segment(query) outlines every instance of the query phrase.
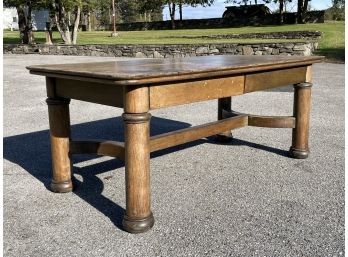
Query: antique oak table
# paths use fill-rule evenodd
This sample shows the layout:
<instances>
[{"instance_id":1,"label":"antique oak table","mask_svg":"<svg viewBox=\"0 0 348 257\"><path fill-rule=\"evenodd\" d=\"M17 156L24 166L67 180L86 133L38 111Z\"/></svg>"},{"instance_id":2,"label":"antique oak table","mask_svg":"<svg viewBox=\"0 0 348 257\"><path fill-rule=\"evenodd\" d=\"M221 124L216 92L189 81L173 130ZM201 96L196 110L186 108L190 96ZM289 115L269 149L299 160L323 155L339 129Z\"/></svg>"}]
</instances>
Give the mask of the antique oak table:
<instances>
[{"instance_id":1,"label":"antique oak table","mask_svg":"<svg viewBox=\"0 0 348 257\"><path fill-rule=\"evenodd\" d=\"M125 161L126 201L126 210L123 220L123 226L126 231L133 233L141 233L153 227L154 220L150 207L150 152L156 151L216 134L219 140L227 140L231 138L231 129L247 126L255 126L275 128L292 128L292 144L289 151L290 156L296 158L307 158L309 151L308 142L311 89L311 78L312 64L321 61L323 57L247 56L205 56L199 57L172 59L136 59L128 61L117 61L73 64L29 66L30 73L46 76L47 99L49 118L53 176L51 186L51 191L60 193L72 191L72 166L70 158L72 154L90 153L115 157ZM74 99L111 106L123 108L124 112L122 116L124 123L125 142L108 141L102 140L84 141L70 140L69 99ZM150 137L149 127L151 115L150 110L218 98L218 120L210 123ZM250 115L237 112L231 110L231 97L265 89L289 85L294 84L294 101L293 116L286 117Z\"/></svg>"}]
</instances>

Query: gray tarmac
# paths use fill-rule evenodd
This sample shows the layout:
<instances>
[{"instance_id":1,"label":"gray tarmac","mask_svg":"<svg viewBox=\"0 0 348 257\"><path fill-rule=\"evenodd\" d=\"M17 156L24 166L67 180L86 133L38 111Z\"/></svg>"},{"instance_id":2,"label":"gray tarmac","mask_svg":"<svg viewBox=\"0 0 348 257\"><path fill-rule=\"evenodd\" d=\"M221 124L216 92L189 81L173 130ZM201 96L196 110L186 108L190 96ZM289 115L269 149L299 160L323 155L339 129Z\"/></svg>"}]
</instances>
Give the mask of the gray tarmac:
<instances>
[{"instance_id":1,"label":"gray tarmac","mask_svg":"<svg viewBox=\"0 0 348 257\"><path fill-rule=\"evenodd\" d=\"M229 144L218 144L209 138L154 153L151 160L152 210L155 217L155 225L152 230L144 234L134 235L121 231L121 221L125 206L124 163L108 157L78 156L73 157L76 191L65 194L54 194L48 190L51 166L50 159L48 123L44 77L32 75L25 69L26 65L111 60L116 58L25 55L4 55L3 107L4 111L4 176L4 255L17 257L28 256L60 256L268 256L344 256L344 64L316 63L313 70L313 90L310 141L311 155L306 161L287 158L287 151L291 143L291 129L273 129L250 127L234 130L234 141ZM76 138L101 138L122 140L123 136L121 118L122 110L73 100L70 106L71 114L72 136ZM153 111L151 125L153 135L215 120L217 108L216 100ZM233 98L233 108L240 111L265 115L292 115L292 87L286 87L280 90L264 91Z\"/></svg>"}]
</instances>

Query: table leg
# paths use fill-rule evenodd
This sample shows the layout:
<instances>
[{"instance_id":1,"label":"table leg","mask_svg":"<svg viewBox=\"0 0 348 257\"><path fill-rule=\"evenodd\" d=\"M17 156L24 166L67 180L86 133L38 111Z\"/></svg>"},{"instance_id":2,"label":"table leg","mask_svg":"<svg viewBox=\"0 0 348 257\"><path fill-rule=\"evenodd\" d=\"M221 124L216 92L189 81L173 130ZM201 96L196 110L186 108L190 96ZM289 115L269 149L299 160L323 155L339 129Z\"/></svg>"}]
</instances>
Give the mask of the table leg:
<instances>
[{"instance_id":1,"label":"table leg","mask_svg":"<svg viewBox=\"0 0 348 257\"><path fill-rule=\"evenodd\" d=\"M223 118L223 110L225 110L229 112L231 112L231 101L232 101L231 97L225 97L227 98L222 98L218 99L218 120L224 119ZM222 143L226 142L230 142L233 139L231 131L227 131L216 135L216 139L217 141Z\"/></svg>"},{"instance_id":2,"label":"table leg","mask_svg":"<svg viewBox=\"0 0 348 257\"><path fill-rule=\"evenodd\" d=\"M71 161L69 154L70 128L70 124L69 107L70 99L60 98L47 98L48 110L49 115L50 133L51 146L52 164L52 168L53 176L50 187L53 192L60 193L70 192L73 188L71 178L72 173L71 168L72 168Z\"/></svg>"},{"instance_id":3,"label":"table leg","mask_svg":"<svg viewBox=\"0 0 348 257\"><path fill-rule=\"evenodd\" d=\"M125 129L125 158L126 180L126 213L123 220L123 229L131 233L141 233L147 231L154 225L154 218L150 208L150 150L149 146L150 140L150 113L139 113L135 114L129 113L124 113L123 117Z\"/></svg>"},{"instance_id":4,"label":"table leg","mask_svg":"<svg viewBox=\"0 0 348 257\"><path fill-rule=\"evenodd\" d=\"M311 95L311 91L312 83L300 83L294 85L294 116L296 119L296 123L292 133L292 145L289 151L289 155L294 158L303 159L307 158L309 153L308 141L309 133L309 121L310 115Z\"/></svg>"}]
</instances>

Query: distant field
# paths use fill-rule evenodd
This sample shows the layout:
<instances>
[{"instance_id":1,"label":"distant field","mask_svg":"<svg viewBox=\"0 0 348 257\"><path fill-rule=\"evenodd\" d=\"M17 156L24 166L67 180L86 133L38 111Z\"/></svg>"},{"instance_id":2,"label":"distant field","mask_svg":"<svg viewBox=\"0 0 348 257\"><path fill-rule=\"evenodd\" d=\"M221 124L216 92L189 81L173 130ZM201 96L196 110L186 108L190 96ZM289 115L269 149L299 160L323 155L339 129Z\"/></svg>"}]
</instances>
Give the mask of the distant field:
<instances>
[{"instance_id":1,"label":"distant field","mask_svg":"<svg viewBox=\"0 0 348 257\"><path fill-rule=\"evenodd\" d=\"M79 32L78 37L78 44L183 44L206 43L234 43L276 42L293 41L299 40L269 39L201 39L179 38L182 36L192 36L228 34L254 33L271 32L295 31L310 30L318 30L322 32L323 36L319 41L319 48L316 54L321 55L325 55L330 61L344 61L344 22L327 21L325 24L305 24L293 25L271 26L249 27L234 28L214 29L173 30L129 31L130 32L123 31L119 32L119 37L113 38L108 36L112 33L108 31ZM18 35L18 31L14 32L4 31L4 44L14 44L19 43ZM45 32L35 32L36 43L45 43ZM62 43L58 32L53 33L54 43Z\"/></svg>"}]
</instances>

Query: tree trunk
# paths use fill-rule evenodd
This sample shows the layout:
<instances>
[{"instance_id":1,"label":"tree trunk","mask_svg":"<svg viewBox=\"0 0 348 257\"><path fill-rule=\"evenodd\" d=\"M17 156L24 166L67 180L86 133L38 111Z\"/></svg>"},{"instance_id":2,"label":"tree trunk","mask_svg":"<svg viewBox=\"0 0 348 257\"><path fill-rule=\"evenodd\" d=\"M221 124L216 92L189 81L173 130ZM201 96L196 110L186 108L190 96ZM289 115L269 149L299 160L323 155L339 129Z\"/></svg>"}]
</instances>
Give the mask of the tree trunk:
<instances>
[{"instance_id":1,"label":"tree trunk","mask_svg":"<svg viewBox=\"0 0 348 257\"><path fill-rule=\"evenodd\" d=\"M116 1L112 0L112 17L113 27L113 31L111 35L111 37L117 37L118 35L117 31L116 30L116 15L115 6L115 2Z\"/></svg>"},{"instance_id":2,"label":"tree trunk","mask_svg":"<svg viewBox=\"0 0 348 257\"><path fill-rule=\"evenodd\" d=\"M150 22L151 22L151 13L150 11L147 15L147 21Z\"/></svg>"},{"instance_id":3,"label":"tree trunk","mask_svg":"<svg viewBox=\"0 0 348 257\"><path fill-rule=\"evenodd\" d=\"M305 22L306 18L306 14L308 10L308 1L310 0L304 0L304 2L302 14L302 20L304 24L306 21Z\"/></svg>"},{"instance_id":4,"label":"tree trunk","mask_svg":"<svg viewBox=\"0 0 348 257\"><path fill-rule=\"evenodd\" d=\"M35 42L34 35L32 29L32 10L31 5L28 5L27 20L27 29L29 44L31 44L35 43L34 40Z\"/></svg>"},{"instance_id":5,"label":"tree trunk","mask_svg":"<svg viewBox=\"0 0 348 257\"><path fill-rule=\"evenodd\" d=\"M171 0L168 4L170 15L171 21L171 25L172 29L175 29L175 6L176 8L175 3L172 3Z\"/></svg>"},{"instance_id":6,"label":"tree trunk","mask_svg":"<svg viewBox=\"0 0 348 257\"><path fill-rule=\"evenodd\" d=\"M46 22L46 40L45 44L50 45L54 44L53 43L52 29L53 25L53 21L51 17L50 18L50 22Z\"/></svg>"},{"instance_id":7,"label":"tree trunk","mask_svg":"<svg viewBox=\"0 0 348 257\"><path fill-rule=\"evenodd\" d=\"M302 24L303 22L303 12L304 0L298 0L297 13L297 22L298 24Z\"/></svg>"},{"instance_id":8,"label":"tree trunk","mask_svg":"<svg viewBox=\"0 0 348 257\"><path fill-rule=\"evenodd\" d=\"M298 0L298 6L297 10L298 8L297 17L297 23L302 24L304 23L307 10L308 10L308 1L310 0Z\"/></svg>"},{"instance_id":9,"label":"tree trunk","mask_svg":"<svg viewBox=\"0 0 348 257\"><path fill-rule=\"evenodd\" d=\"M72 34L72 44L74 44L75 45L77 41L77 36L79 23L81 14L81 10L80 6L77 6L76 9L76 14L75 18L73 31Z\"/></svg>"},{"instance_id":10,"label":"tree trunk","mask_svg":"<svg viewBox=\"0 0 348 257\"><path fill-rule=\"evenodd\" d=\"M87 15L88 30L88 31L92 31L91 20L91 12L89 11Z\"/></svg>"},{"instance_id":11,"label":"tree trunk","mask_svg":"<svg viewBox=\"0 0 348 257\"><path fill-rule=\"evenodd\" d=\"M183 15L182 8L183 3L182 5L182 0L179 2L179 8L180 22L181 20L182 22L183 16L182 13Z\"/></svg>"},{"instance_id":12,"label":"tree trunk","mask_svg":"<svg viewBox=\"0 0 348 257\"><path fill-rule=\"evenodd\" d=\"M17 7L18 19L18 24L19 28L20 38L22 44L28 44L29 40L28 39L28 35L27 35L25 27L26 27L26 22L24 6L21 5Z\"/></svg>"},{"instance_id":13,"label":"tree trunk","mask_svg":"<svg viewBox=\"0 0 348 257\"><path fill-rule=\"evenodd\" d=\"M69 12L71 11L67 12L68 22L68 26L71 27L71 12Z\"/></svg>"},{"instance_id":14,"label":"tree trunk","mask_svg":"<svg viewBox=\"0 0 348 257\"><path fill-rule=\"evenodd\" d=\"M61 5L57 0L58 3L54 5L55 7L55 22L58 30L61 36L61 37L65 44L71 44L71 39L68 21L66 12L64 6Z\"/></svg>"},{"instance_id":15,"label":"tree trunk","mask_svg":"<svg viewBox=\"0 0 348 257\"><path fill-rule=\"evenodd\" d=\"M22 5L20 5L16 7L18 15L18 23L20 35L20 39L22 44L33 44L34 42L34 37L32 29L31 10L30 4L29 6Z\"/></svg>"},{"instance_id":16,"label":"tree trunk","mask_svg":"<svg viewBox=\"0 0 348 257\"><path fill-rule=\"evenodd\" d=\"M283 16L284 4L284 0L279 0L279 23L282 24L283 24Z\"/></svg>"}]
</instances>

